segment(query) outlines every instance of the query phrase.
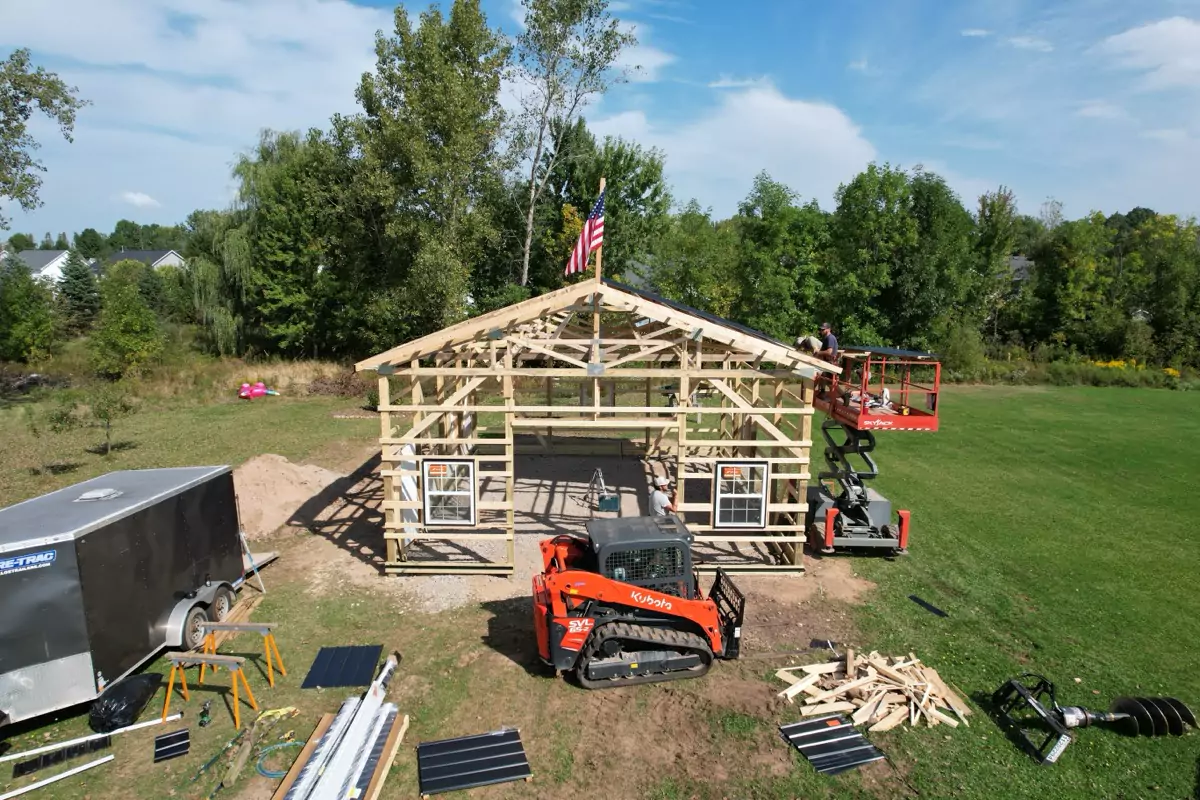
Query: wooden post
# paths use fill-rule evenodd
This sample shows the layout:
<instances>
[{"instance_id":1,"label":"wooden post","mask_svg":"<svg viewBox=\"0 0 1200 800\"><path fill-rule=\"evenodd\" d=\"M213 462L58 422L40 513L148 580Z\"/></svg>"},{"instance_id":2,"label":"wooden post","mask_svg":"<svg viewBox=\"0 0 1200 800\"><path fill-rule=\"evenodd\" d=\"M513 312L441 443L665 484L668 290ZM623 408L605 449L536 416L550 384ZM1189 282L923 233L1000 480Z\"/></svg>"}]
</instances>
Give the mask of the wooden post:
<instances>
[{"instance_id":1,"label":"wooden post","mask_svg":"<svg viewBox=\"0 0 1200 800\"><path fill-rule=\"evenodd\" d=\"M649 408L652 404L652 378L645 378L645 406ZM649 456L652 442L651 436L653 431L647 427L644 432L645 436L645 441L646 455Z\"/></svg>"},{"instance_id":2,"label":"wooden post","mask_svg":"<svg viewBox=\"0 0 1200 800\"><path fill-rule=\"evenodd\" d=\"M514 506L515 502L514 491L515 451L513 419L515 412L511 409L515 404L512 373L513 363L511 348L506 346L504 358L505 373L501 384L506 407L505 414L505 470L506 544L507 565L510 569L508 576L511 580L515 572L515 515Z\"/></svg>"},{"instance_id":3,"label":"wooden post","mask_svg":"<svg viewBox=\"0 0 1200 800\"><path fill-rule=\"evenodd\" d=\"M546 401L546 405L549 407L554 405L553 400L554 395L553 388L553 377L545 377ZM546 440L546 456L551 454L553 438L553 427L547 427L545 432ZM553 416L552 412L547 416Z\"/></svg>"},{"instance_id":4,"label":"wooden post","mask_svg":"<svg viewBox=\"0 0 1200 800\"><path fill-rule=\"evenodd\" d=\"M390 412L385 409L391 404L390 389L390 378L386 375L380 375L378 381L378 390L381 438L393 437ZM399 559L398 546L400 542L396 539L387 537L386 533L399 528L401 512L385 507L384 518L386 561L394 563ZM390 475L384 475L383 482L383 497L387 500L400 500L399 493L396 489L395 479ZM382 455L380 469L386 473L395 469L396 464L387 458L389 449L386 445L381 447Z\"/></svg>"}]
</instances>

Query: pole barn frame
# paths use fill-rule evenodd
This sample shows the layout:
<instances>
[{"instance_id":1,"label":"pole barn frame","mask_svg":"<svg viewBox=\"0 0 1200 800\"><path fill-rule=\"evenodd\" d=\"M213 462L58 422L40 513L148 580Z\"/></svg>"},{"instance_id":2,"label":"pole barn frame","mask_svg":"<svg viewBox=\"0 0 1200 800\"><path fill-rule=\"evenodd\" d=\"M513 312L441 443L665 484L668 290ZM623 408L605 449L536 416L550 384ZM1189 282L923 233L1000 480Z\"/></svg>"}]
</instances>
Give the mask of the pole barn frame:
<instances>
[{"instance_id":1,"label":"pole barn frame","mask_svg":"<svg viewBox=\"0 0 1200 800\"><path fill-rule=\"evenodd\" d=\"M532 434L541 453L563 452L554 435L567 431L640 432L640 441L621 442L620 451L673 458L678 489L677 507L699 544L748 544L766 547L771 563L698 563L699 570L801 572L812 428L814 380L818 372L841 373L839 368L735 323L604 278L584 281L465 321L358 362L355 370L378 373L386 572L402 574L513 574L515 567L514 473L516 434ZM755 526L716 524L717 465L730 459L767 464L765 514ZM474 482L471 524L429 525L423 464L446 461L468 464ZM504 542L502 561L413 560L413 546L420 542L467 543L475 541ZM670 382L677 406L652 405L656 382ZM689 484L707 481L711 503L685 502ZM483 482L492 478L503 482L503 500L481 500ZM502 412L503 427L479 428L476 414ZM578 385L570 403L554 403L555 386ZM692 402L700 393L720 400L719 406ZM632 395L643 405L620 405L621 395ZM412 414L406 430L396 425L401 414Z\"/></svg>"}]
</instances>

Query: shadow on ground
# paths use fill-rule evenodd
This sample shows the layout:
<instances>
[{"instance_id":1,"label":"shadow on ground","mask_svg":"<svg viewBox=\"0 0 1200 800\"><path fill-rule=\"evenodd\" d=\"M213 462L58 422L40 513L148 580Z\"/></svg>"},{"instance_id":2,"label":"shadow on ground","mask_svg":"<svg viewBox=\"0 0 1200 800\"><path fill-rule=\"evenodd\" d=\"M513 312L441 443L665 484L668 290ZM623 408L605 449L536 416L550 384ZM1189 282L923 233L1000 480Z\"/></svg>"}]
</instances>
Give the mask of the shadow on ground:
<instances>
[{"instance_id":1,"label":"shadow on ground","mask_svg":"<svg viewBox=\"0 0 1200 800\"><path fill-rule=\"evenodd\" d=\"M291 515L287 524L303 527L335 544L341 549L373 567L382 573L386 550L383 534L383 511L379 508L382 497L382 479L379 474L380 454L375 454L350 474L337 480L305 502Z\"/></svg>"},{"instance_id":2,"label":"shadow on ground","mask_svg":"<svg viewBox=\"0 0 1200 800\"><path fill-rule=\"evenodd\" d=\"M532 597L528 596L485 602L480 606L491 614L487 622L487 630L481 640L483 644L522 667L528 674L541 677L547 676L551 672L539 659L533 625Z\"/></svg>"}]
</instances>

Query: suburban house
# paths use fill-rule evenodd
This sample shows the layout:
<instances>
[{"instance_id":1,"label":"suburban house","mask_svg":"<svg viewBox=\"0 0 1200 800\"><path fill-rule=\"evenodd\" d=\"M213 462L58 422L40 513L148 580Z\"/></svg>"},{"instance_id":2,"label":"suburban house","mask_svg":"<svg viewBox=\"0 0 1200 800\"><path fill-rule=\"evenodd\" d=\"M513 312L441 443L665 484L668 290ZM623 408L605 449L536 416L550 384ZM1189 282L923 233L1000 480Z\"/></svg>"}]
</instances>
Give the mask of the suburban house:
<instances>
[{"instance_id":1,"label":"suburban house","mask_svg":"<svg viewBox=\"0 0 1200 800\"><path fill-rule=\"evenodd\" d=\"M26 265L35 279L45 279L56 282L60 279L69 254L69 250L47 250L31 249L22 251L17 254L17 258Z\"/></svg>"},{"instance_id":2,"label":"suburban house","mask_svg":"<svg viewBox=\"0 0 1200 800\"><path fill-rule=\"evenodd\" d=\"M174 250L123 250L110 255L105 263L109 265L124 260L136 260L156 269L165 266L182 267L185 261L180 254Z\"/></svg>"}]
</instances>

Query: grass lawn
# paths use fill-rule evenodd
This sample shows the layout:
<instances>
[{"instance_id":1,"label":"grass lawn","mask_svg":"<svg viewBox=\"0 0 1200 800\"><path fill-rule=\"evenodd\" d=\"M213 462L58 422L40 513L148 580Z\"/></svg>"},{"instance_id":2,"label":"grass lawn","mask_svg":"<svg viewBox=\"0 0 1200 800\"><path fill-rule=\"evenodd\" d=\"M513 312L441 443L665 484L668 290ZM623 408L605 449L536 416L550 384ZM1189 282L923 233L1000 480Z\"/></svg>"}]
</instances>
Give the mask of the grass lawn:
<instances>
[{"instance_id":1,"label":"grass lawn","mask_svg":"<svg viewBox=\"0 0 1200 800\"><path fill-rule=\"evenodd\" d=\"M1128 389L1011 389L993 387L952 389L943 398L943 430L936 434L880 434L877 454L883 473L879 489L914 515L910 557L893 561L853 559L853 569L878 584L855 615L858 649L917 654L972 698L983 698L1007 678L1026 670L1044 673L1059 685L1059 702L1103 709L1118 695L1174 695L1200 711L1200 677L1194 668L1200 621L1200 598L1192 585L1200 563L1195 521L1200 515L1199 473L1200 394ZM900 796L1008 798L1186 798L1196 796L1198 732L1180 738L1128 739L1102 729L1083 729L1056 766L1040 767L1018 750L982 712L971 716L971 728L902 729L871 737L894 761L825 779L783 747L774 726L799 719L799 708L774 701L773 671L786 659L751 650L740 662L719 663L705 679L590 693L534 673L527 598L495 602L436 615L416 613L400 594L380 583L320 579L324 541L300 534L271 545L286 556L266 573L269 592L255 619L280 622L279 644L290 674L272 691L253 667L249 676L262 708L296 704L303 714L288 724L302 740L322 712L334 710L349 692L298 690L318 645L378 642L405 655L389 695L413 721L383 797L416 796L416 742L519 726L534 769L534 782L477 790L474 798L599 796L661 800ZM186 417L149 412L122 422L118 437L139 443L103 464L99 456L69 455L83 464L71 474L31 476L31 442L5 443L3 503L115 467L235 462L264 451L302 459L348 437L368 438L378 430L372 421L332 420L333 400L294 400L278 403L226 404L186 411ZM112 796L206 798L216 777L190 783L191 776L233 732L221 695L202 692L183 707L193 736L192 755L161 765L151 764L151 729L114 741L115 761L44 795L71 800ZM773 608L779 625L800 617L813 624L772 639L770 650L800 649L828 618L833 602L818 598ZM17 746L77 735L86 729L83 717L23 732ZM226 796L266 800L274 784L255 775L252 762ZM200 730L194 717L204 698L213 698L214 724ZM913 593L949 612L937 618L906 598ZM249 637L222 652L258 653L258 642ZM56 457L79 448L54 438ZM24 430L0 418L0 436Z\"/></svg>"}]
</instances>

